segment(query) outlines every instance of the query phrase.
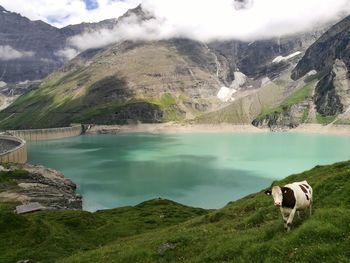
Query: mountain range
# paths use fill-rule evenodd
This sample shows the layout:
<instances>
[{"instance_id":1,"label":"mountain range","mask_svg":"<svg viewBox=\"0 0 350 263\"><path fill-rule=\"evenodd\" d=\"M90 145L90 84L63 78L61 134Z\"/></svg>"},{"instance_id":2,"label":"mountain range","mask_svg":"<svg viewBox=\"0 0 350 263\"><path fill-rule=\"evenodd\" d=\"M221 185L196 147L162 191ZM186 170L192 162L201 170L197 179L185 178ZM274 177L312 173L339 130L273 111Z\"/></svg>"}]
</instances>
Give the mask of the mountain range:
<instances>
[{"instance_id":1,"label":"mountain range","mask_svg":"<svg viewBox=\"0 0 350 263\"><path fill-rule=\"evenodd\" d=\"M17 51L15 59L0 59L0 70L3 89L9 93L8 88L30 80L22 96L0 113L0 127L5 128L36 128L62 126L75 122L101 124L123 124L139 122L155 123L172 121L189 123L252 123L257 126L275 129L293 128L302 123L350 123L349 48L349 16L337 24L318 27L307 32L271 39L251 42L233 41L218 41L207 43L182 38L154 41L122 41L84 51L69 61L59 51L65 50L68 38L87 32L97 32L102 29L112 30L119 23L131 16L136 16L140 19L150 19L139 6L117 19L106 20L99 23L86 23L58 29L40 21L33 21L0 8L0 48ZM30 81L44 79L34 84Z\"/></svg>"}]
</instances>

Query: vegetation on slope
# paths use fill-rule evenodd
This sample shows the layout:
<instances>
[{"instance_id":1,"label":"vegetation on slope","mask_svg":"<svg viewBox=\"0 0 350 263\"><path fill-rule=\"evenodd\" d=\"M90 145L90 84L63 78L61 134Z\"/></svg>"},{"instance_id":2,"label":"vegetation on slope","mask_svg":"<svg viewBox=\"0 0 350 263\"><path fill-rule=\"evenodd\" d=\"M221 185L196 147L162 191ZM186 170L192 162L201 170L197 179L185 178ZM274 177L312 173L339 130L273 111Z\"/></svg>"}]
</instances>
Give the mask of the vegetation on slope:
<instances>
[{"instance_id":1,"label":"vegetation on slope","mask_svg":"<svg viewBox=\"0 0 350 263\"><path fill-rule=\"evenodd\" d=\"M324 116L318 113L316 115L317 122L320 124L326 125L332 122L336 119L337 115L328 116Z\"/></svg>"},{"instance_id":2,"label":"vegetation on slope","mask_svg":"<svg viewBox=\"0 0 350 263\"><path fill-rule=\"evenodd\" d=\"M27 171L19 169L20 170L11 171L9 172L5 171L1 171L0 174L0 192L3 191L7 190L13 187L17 187L17 182L16 184L15 179L22 179L27 177L28 173Z\"/></svg>"},{"instance_id":3,"label":"vegetation on slope","mask_svg":"<svg viewBox=\"0 0 350 263\"><path fill-rule=\"evenodd\" d=\"M13 213L14 208L13 204L0 204L0 262L17 262L18 260L29 259L35 262L54 262L79 251L86 251L95 249L116 240L122 240L129 236L133 236L154 230L158 230L165 227L178 224L193 217L208 213L208 211L203 209L187 207L168 200L157 199L142 203L134 207L125 207L101 211L93 213L82 211L47 211L21 216Z\"/></svg>"},{"instance_id":4,"label":"vegetation on slope","mask_svg":"<svg viewBox=\"0 0 350 263\"><path fill-rule=\"evenodd\" d=\"M77 211L62 211L42 212L23 216L13 215L11 206L3 204L0 208L0 262L15 262L20 259L29 259L42 262L192 262L286 262L349 262L350 253L350 191L350 161L325 166L318 166L311 170L300 174L289 176L285 180L273 182L280 185L306 179L314 188L314 214L309 218L302 213L302 220L296 217L291 233L285 233L279 210L274 207L271 198L260 192L228 204L224 208L212 211L190 208L166 200L155 200L132 207L121 208L92 213Z\"/></svg>"},{"instance_id":5,"label":"vegetation on slope","mask_svg":"<svg viewBox=\"0 0 350 263\"><path fill-rule=\"evenodd\" d=\"M222 123L231 123L235 124L250 123L254 115L255 117L262 109L271 107L275 105L276 101L280 101L283 97L284 90L288 83L284 80L285 76L282 76L276 83L272 83L247 96L241 98L229 105L219 110L203 114L201 116L197 117L195 121L198 123L209 123L213 124Z\"/></svg>"},{"instance_id":6,"label":"vegetation on slope","mask_svg":"<svg viewBox=\"0 0 350 263\"><path fill-rule=\"evenodd\" d=\"M275 114L279 114L283 112L291 106L302 102L307 98L311 96L312 90L315 82L311 82L299 89L294 92L284 99L284 100L279 106L272 108L265 109L257 116L256 120L262 120L269 116L270 115ZM305 115L304 113L303 116Z\"/></svg>"}]
</instances>

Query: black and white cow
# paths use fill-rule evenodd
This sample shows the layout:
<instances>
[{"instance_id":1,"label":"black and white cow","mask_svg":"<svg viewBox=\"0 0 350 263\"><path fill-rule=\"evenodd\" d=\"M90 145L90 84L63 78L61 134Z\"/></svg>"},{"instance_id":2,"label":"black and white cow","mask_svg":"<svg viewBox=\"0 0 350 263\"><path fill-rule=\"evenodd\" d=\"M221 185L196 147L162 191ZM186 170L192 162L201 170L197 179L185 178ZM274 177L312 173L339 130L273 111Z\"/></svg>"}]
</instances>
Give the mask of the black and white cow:
<instances>
[{"instance_id":1,"label":"black and white cow","mask_svg":"<svg viewBox=\"0 0 350 263\"><path fill-rule=\"evenodd\" d=\"M278 186L274 186L270 189L265 191L265 195L266 194L273 197L275 206L279 207L283 218L285 230L289 231L296 211L298 211L299 216L299 210L304 210L308 209L311 217L312 199L313 191L311 186L305 181L291 183L286 185L282 187Z\"/></svg>"}]
</instances>

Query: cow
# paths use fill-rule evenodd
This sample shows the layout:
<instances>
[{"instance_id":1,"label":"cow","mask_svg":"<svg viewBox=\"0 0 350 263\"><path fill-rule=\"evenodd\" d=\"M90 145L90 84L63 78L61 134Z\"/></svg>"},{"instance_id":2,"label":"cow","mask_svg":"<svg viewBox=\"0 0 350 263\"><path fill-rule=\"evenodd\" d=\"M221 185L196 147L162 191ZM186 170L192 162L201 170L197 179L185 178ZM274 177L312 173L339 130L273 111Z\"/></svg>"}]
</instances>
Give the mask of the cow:
<instances>
[{"instance_id":1,"label":"cow","mask_svg":"<svg viewBox=\"0 0 350 263\"><path fill-rule=\"evenodd\" d=\"M284 227L289 233L296 211L299 216L299 211L309 209L309 215L311 216L312 212L313 192L312 188L305 179L304 181L291 183L283 186L283 187L278 186L274 186L270 189L265 191L265 194L273 197L275 206L280 208L284 223Z\"/></svg>"}]
</instances>

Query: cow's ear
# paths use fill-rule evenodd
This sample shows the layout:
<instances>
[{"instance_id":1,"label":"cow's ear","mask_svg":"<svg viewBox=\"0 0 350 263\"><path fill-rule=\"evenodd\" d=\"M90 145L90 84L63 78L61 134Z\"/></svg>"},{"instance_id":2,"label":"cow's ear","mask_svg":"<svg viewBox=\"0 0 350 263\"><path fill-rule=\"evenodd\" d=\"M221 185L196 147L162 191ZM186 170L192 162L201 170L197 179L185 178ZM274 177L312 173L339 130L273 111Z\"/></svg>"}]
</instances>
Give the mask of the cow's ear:
<instances>
[{"instance_id":1,"label":"cow's ear","mask_svg":"<svg viewBox=\"0 0 350 263\"><path fill-rule=\"evenodd\" d=\"M269 189L270 190L266 190L265 193L265 194L270 196L272 193L273 192Z\"/></svg>"}]
</instances>

